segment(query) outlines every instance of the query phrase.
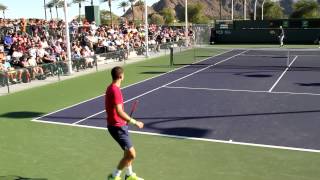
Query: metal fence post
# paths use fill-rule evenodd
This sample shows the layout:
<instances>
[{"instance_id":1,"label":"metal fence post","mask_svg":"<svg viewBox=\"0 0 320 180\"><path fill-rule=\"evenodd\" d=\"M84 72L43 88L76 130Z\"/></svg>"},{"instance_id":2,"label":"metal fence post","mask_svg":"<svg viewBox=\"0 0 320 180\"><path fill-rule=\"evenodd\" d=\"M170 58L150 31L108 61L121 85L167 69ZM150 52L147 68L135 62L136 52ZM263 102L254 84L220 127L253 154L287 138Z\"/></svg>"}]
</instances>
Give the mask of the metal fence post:
<instances>
[{"instance_id":1,"label":"metal fence post","mask_svg":"<svg viewBox=\"0 0 320 180\"><path fill-rule=\"evenodd\" d=\"M173 47L170 47L170 66L171 68L174 64L173 55Z\"/></svg>"},{"instance_id":2,"label":"metal fence post","mask_svg":"<svg viewBox=\"0 0 320 180\"><path fill-rule=\"evenodd\" d=\"M98 71L98 64L97 59L97 55L95 54L93 58L94 58L95 65L96 67L96 71Z\"/></svg>"},{"instance_id":3,"label":"metal fence post","mask_svg":"<svg viewBox=\"0 0 320 180\"><path fill-rule=\"evenodd\" d=\"M9 80L9 76L7 71L5 74L6 82L8 95L10 93L10 89Z\"/></svg>"},{"instance_id":4,"label":"metal fence post","mask_svg":"<svg viewBox=\"0 0 320 180\"><path fill-rule=\"evenodd\" d=\"M193 57L194 57L193 59L195 62L196 58L196 49L197 48L193 47Z\"/></svg>"},{"instance_id":5,"label":"metal fence post","mask_svg":"<svg viewBox=\"0 0 320 180\"><path fill-rule=\"evenodd\" d=\"M58 62L57 61L58 75L58 81L62 80L61 79L60 74L63 70L61 66L60 68L60 64L62 63Z\"/></svg>"}]
</instances>

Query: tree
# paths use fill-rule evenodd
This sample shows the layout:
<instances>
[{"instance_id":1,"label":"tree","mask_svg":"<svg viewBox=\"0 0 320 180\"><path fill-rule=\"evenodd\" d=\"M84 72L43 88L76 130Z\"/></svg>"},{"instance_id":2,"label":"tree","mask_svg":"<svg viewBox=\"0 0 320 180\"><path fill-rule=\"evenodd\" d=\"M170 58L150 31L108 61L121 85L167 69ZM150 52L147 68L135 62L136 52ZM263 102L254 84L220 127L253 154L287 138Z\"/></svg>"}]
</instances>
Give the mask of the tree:
<instances>
[{"instance_id":1,"label":"tree","mask_svg":"<svg viewBox=\"0 0 320 180\"><path fill-rule=\"evenodd\" d=\"M173 9L169 8L165 8L161 11L161 15L162 15L165 22L165 24L170 24L174 22L175 18L174 12Z\"/></svg>"},{"instance_id":2,"label":"tree","mask_svg":"<svg viewBox=\"0 0 320 180\"><path fill-rule=\"evenodd\" d=\"M280 5L279 3L271 1L272 0L269 0L265 2L264 7L264 19L280 19L284 17L284 10Z\"/></svg>"},{"instance_id":3,"label":"tree","mask_svg":"<svg viewBox=\"0 0 320 180\"><path fill-rule=\"evenodd\" d=\"M112 12L112 0L100 0L102 3L107 2L108 2L109 11L109 15L111 24L112 27L113 25L113 19L112 15L113 17Z\"/></svg>"},{"instance_id":4,"label":"tree","mask_svg":"<svg viewBox=\"0 0 320 180\"><path fill-rule=\"evenodd\" d=\"M126 8L130 5L129 4L127 1L123 1L119 4L118 8L122 8L124 14L126 12Z\"/></svg>"},{"instance_id":5,"label":"tree","mask_svg":"<svg viewBox=\"0 0 320 180\"><path fill-rule=\"evenodd\" d=\"M0 11L4 12L3 13L3 17L5 20L5 11L7 10L7 6L6 6L2 4L0 4Z\"/></svg>"},{"instance_id":6,"label":"tree","mask_svg":"<svg viewBox=\"0 0 320 180\"><path fill-rule=\"evenodd\" d=\"M209 19L209 18L203 15L204 13L202 12L204 8L203 4L199 3L195 3L197 4L192 4L188 6L188 20L193 23L197 24L201 24L208 23Z\"/></svg>"},{"instance_id":7,"label":"tree","mask_svg":"<svg viewBox=\"0 0 320 180\"><path fill-rule=\"evenodd\" d=\"M63 1L55 0L54 1L56 12L57 19L59 19L58 7L59 9L61 6L61 2Z\"/></svg>"},{"instance_id":8,"label":"tree","mask_svg":"<svg viewBox=\"0 0 320 180\"><path fill-rule=\"evenodd\" d=\"M164 17L159 14L152 14L150 18L150 23L152 24L163 25L165 22Z\"/></svg>"},{"instance_id":9,"label":"tree","mask_svg":"<svg viewBox=\"0 0 320 180\"><path fill-rule=\"evenodd\" d=\"M78 20L80 24L81 21L81 11L82 3L86 2L86 0L73 0L72 3L77 4L78 4L79 8L79 13Z\"/></svg>"},{"instance_id":10,"label":"tree","mask_svg":"<svg viewBox=\"0 0 320 180\"><path fill-rule=\"evenodd\" d=\"M101 24L106 25L111 24L110 12L106 10L101 10L100 12ZM119 19L120 18L116 15L112 13L111 13L112 15L112 19L113 23L118 23Z\"/></svg>"},{"instance_id":11,"label":"tree","mask_svg":"<svg viewBox=\"0 0 320 180\"><path fill-rule=\"evenodd\" d=\"M133 24L135 20L134 11L134 4L136 0L129 0L131 6L132 14L132 18Z\"/></svg>"},{"instance_id":12,"label":"tree","mask_svg":"<svg viewBox=\"0 0 320 180\"><path fill-rule=\"evenodd\" d=\"M53 2L52 1L46 4L46 8L48 8L50 13L51 19L52 20L53 19L52 12L52 8L55 6Z\"/></svg>"},{"instance_id":13,"label":"tree","mask_svg":"<svg viewBox=\"0 0 320 180\"><path fill-rule=\"evenodd\" d=\"M291 18L318 18L319 16L319 6L317 2L318 1L312 0L300 0L293 4L293 11L291 15Z\"/></svg>"},{"instance_id":14,"label":"tree","mask_svg":"<svg viewBox=\"0 0 320 180\"><path fill-rule=\"evenodd\" d=\"M56 12L57 19L59 18L58 9L59 8L65 7L64 6L64 0L53 0L51 1L47 4L47 7L50 9L51 17L52 20L52 10L51 10L54 6L56 10Z\"/></svg>"}]
</instances>

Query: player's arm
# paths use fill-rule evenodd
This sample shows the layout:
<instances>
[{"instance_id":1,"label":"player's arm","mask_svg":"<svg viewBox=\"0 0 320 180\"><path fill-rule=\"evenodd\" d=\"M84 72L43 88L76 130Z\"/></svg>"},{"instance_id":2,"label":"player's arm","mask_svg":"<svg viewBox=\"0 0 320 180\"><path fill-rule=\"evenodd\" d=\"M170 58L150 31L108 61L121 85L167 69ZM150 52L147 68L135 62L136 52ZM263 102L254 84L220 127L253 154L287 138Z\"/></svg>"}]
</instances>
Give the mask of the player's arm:
<instances>
[{"instance_id":1,"label":"player's arm","mask_svg":"<svg viewBox=\"0 0 320 180\"><path fill-rule=\"evenodd\" d=\"M122 104L117 104L116 106L116 110L119 116L123 119L129 123L133 124L140 128L143 128L144 125L143 122L138 121L130 117L123 109L123 108Z\"/></svg>"}]
</instances>

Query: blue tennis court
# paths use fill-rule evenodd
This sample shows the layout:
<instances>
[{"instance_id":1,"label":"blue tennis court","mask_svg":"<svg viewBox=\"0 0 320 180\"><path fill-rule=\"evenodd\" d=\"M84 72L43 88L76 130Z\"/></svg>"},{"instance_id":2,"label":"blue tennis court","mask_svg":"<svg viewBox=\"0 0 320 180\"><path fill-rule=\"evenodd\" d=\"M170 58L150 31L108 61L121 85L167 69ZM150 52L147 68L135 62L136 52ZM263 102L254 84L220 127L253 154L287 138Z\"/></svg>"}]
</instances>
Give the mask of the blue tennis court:
<instances>
[{"instance_id":1,"label":"blue tennis court","mask_svg":"<svg viewBox=\"0 0 320 180\"><path fill-rule=\"evenodd\" d=\"M264 57L255 51L242 49L228 51L206 59L197 63L188 65L165 74L123 88L126 110L129 111L133 101L140 100L134 117L145 122L145 127L142 131L132 127L132 132L138 133L208 141L288 149L306 151L320 152L319 128L320 124L320 67L320 63L317 54L297 52L293 52L288 56L279 51L264 52ZM104 95L97 97L43 116L32 121L90 128L106 128L106 115L104 109Z\"/></svg>"}]
</instances>

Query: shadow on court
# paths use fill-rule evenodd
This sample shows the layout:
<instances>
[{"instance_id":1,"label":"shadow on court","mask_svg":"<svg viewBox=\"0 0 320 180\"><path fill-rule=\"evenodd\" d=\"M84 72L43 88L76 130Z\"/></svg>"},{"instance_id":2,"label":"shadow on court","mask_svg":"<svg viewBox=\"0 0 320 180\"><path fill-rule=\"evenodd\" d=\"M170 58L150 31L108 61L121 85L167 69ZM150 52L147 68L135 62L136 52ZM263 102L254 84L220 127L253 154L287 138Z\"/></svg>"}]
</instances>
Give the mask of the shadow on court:
<instances>
[{"instance_id":1,"label":"shadow on court","mask_svg":"<svg viewBox=\"0 0 320 180\"><path fill-rule=\"evenodd\" d=\"M162 128L156 128L162 132L159 133L163 134L179 136L197 137L207 137L207 134L213 130L199 128L183 127L179 127L177 128L166 128L160 129ZM148 125L147 126L148 128ZM154 130L154 127L153 128Z\"/></svg>"},{"instance_id":2,"label":"shadow on court","mask_svg":"<svg viewBox=\"0 0 320 180\"><path fill-rule=\"evenodd\" d=\"M150 123L149 122L146 126L150 125L175 121L180 121L197 119L201 119L220 118L239 117L259 116L280 115L301 114L314 113L319 113L320 111L320 110L306 110L302 111L294 111L276 112L272 112L254 113L236 114L215 115L205 116L193 116L175 117L137 117L137 119L144 120L161 120L163 121L159 121Z\"/></svg>"},{"instance_id":3,"label":"shadow on court","mask_svg":"<svg viewBox=\"0 0 320 180\"><path fill-rule=\"evenodd\" d=\"M49 180L46 178L31 178L18 176L14 176L10 175L11 176L0 176L0 180Z\"/></svg>"},{"instance_id":4,"label":"shadow on court","mask_svg":"<svg viewBox=\"0 0 320 180\"><path fill-rule=\"evenodd\" d=\"M144 65L146 66L137 66L140 67L153 68L167 68L170 66L168 65L155 65L151 66L153 65L148 66Z\"/></svg>"},{"instance_id":5,"label":"shadow on court","mask_svg":"<svg viewBox=\"0 0 320 180\"><path fill-rule=\"evenodd\" d=\"M297 85L307 87L320 87L320 83L296 83Z\"/></svg>"},{"instance_id":6,"label":"shadow on court","mask_svg":"<svg viewBox=\"0 0 320 180\"><path fill-rule=\"evenodd\" d=\"M141 74L162 74L167 72L164 71L147 71L145 72L141 72Z\"/></svg>"},{"instance_id":7,"label":"shadow on court","mask_svg":"<svg viewBox=\"0 0 320 180\"><path fill-rule=\"evenodd\" d=\"M38 117L45 114L46 113L38 112L22 111L17 111L15 112L11 112L5 113L0 115L0 118L4 118L17 119L34 118Z\"/></svg>"},{"instance_id":8,"label":"shadow on court","mask_svg":"<svg viewBox=\"0 0 320 180\"><path fill-rule=\"evenodd\" d=\"M273 75L267 74L245 74L247 75L242 74L241 75L242 76L252 78L268 78L273 77ZM236 75L240 75L240 74L234 74Z\"/></svg>"}]
</instances>

